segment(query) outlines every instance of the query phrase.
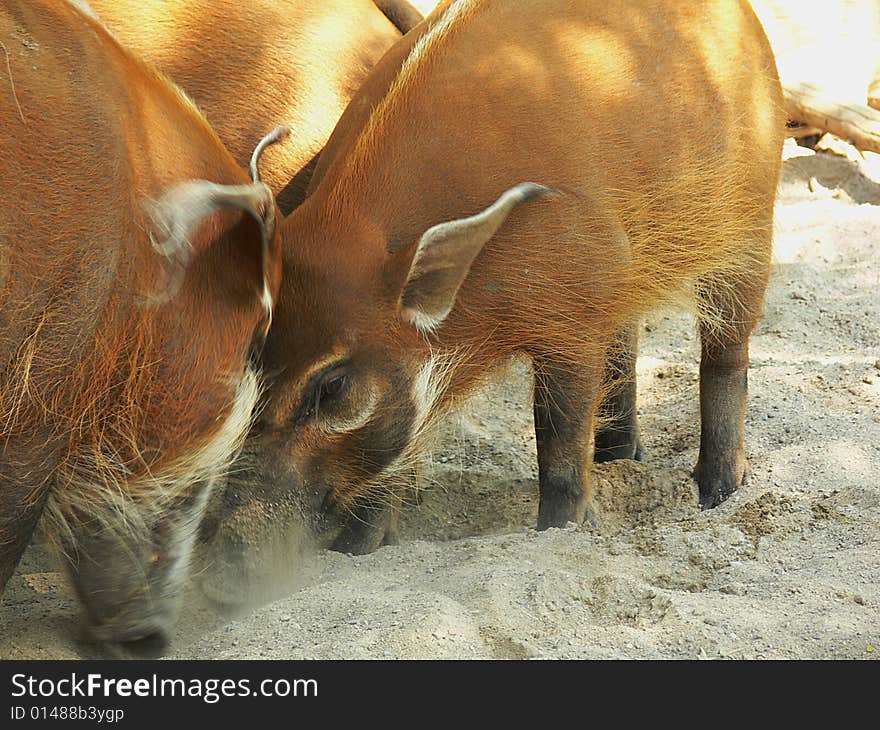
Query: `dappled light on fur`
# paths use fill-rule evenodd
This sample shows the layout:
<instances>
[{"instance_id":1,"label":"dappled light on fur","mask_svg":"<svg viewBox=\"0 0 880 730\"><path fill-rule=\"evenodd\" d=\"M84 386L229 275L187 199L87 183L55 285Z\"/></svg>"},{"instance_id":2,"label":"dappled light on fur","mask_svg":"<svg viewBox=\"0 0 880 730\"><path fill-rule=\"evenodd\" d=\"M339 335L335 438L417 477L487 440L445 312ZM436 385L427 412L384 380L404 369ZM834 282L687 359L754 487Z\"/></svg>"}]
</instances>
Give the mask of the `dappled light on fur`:
<instances>
[{"instance_id":1,"label":"dappled light on fur","mask_svg":"<svg viewBox=\"0 0 880 730\"><path fill-rule=\"evenodd\" d=\"M536 374L535 412L541 485L558 482L564 507L538 518L541 528L583 518L588 503L592 432L636 432L630 364L605 364L620 333L657 308L686 306L697 315L703 340L706 406L708 451L701 458L706 506L713 506L739 484L744 468L738 418L745 380L746 342L760 312L769 270L774 198L785 117L772 56L754 16L733 0L707 0L700 12L663 0L605 8L596 3L525 5L509 15L501 3L461 0L391 50L341 119L314 176L310 198L284 222L286 278L276 325L266 345L267 368L285 373L269 385L265 426L252 442L270 464L256 478L291 488L315 508L330 503L362 522L362 505L392 503L417 462L434 421L517 354L530 357ZM343 395L332 420L302 416L310 374L339 357L353 395ZM494 202L527 181L555 193L520 199L497 229L473 240L451 233L492 212ZM525 35L512 31L532 14L538 31ZM343 433L331 426L337 418L360 427ZM422 250L439 229L443 245ZM449 123L466 108L469 126ZM442 379L429 375L442 362Z\"/></svg>"},{"instance_id":2,"label":"dappled light on fur","mask_svg":"<svg viewBox=\"0 0 880 730\"><path fill-rule=\"evenodd\" d=\"M243 4L236 0L177 0L173 2L145 3L140 0L93 0L94 11L120 41L172 78L199 106L240 165L247 166L255 142L275 125L288 125L292 131L291 137L266 152L262 176L278 198L281 211L287 213L301 203L317 157L343 110L369 69L401 34L370 0L299 0L293 3L257 0Z\"/></svg>"}]
</instances>

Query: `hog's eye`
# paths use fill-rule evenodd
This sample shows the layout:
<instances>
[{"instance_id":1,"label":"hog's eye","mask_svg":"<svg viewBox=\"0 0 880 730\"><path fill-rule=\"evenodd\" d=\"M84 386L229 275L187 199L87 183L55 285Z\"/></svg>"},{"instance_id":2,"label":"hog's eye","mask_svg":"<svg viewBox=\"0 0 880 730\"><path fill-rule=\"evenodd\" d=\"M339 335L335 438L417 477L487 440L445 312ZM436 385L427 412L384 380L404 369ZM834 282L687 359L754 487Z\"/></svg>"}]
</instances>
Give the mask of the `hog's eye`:
<instances>
[{"instance_id":1,"label":"hog's eye","mask_svg":"<svg viewBox=\"0 0 880 730\"><path fill-rule=\"evenodd\" d=\"M348 383L348 376L344 374L337 374L330 377L322 383L320 393L320 401L326 401L336 397L343 392Z\"/></svg>"},{"instance_id":2,"label":"hog's eye","mask_svg":"<svg viewBox=\"0 0 880 730\"><path fill-rule=\"evenodd\" d=\"M350 381L349 375L339 366L330 368L314 380L309 390L310 394L306 399L306 405L304 415L308 418L314 418L325 408L332 406L335 401L341 398L348 388Z\"/></svg>"}]
</instances>

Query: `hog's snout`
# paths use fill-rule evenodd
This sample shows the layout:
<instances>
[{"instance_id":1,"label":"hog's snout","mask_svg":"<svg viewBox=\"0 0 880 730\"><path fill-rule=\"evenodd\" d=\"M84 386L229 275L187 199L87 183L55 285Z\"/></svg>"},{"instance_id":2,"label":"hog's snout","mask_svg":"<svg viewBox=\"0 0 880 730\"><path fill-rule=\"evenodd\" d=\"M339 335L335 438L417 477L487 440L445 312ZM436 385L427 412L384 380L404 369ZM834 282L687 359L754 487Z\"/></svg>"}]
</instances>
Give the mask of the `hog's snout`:
<instances>
[{"instance_id":1,"label":"hog's snout","mask_svg":"<svg viewBox=\"0 0 880 730\"><path fill-rule=\"evenodd\" d=\"M99 575L82 569L81 563L79 572L72 572L72 582L86 609L86 631L88 636L111 651L122 648L138 656L153 657L164 653L168 647L180 607L179 584L176 580L169 581L165 569L165 561L160 559L154 563L155 574L138 578L131 565L121 565L117 560L116 567L123 571L113 575Z\"/></svg>"},{"instance_id":2,"label":"hog's snout","mask_svg":"<svg viewBox=\"0 0 880 730\"><path fill-rule=\"evenodd\" d=\"M87 626L87 632L92 639L101 644L114 644L134 655L142 657L156 657L165 653L170 645L171 631L175 617L174 611L166 614L160 614L128 621L91 624Z\"/></svg>"},{"instance_id":3,"label":"hog's snout","mask_svg":"<svg viewBox=\"0 0 880 730\"><path fill-rule=\"evenodd\" d=\"M71 529L61 535L61 553L71 584L84 606L88 634L102 644L121 645L136 654L153 656L166 650L180 608L183 588L200 519L209 494L209 489L198 489L159 510L139 509L137 504L129 505L127 530L120 529L108 519L76 519L69 522Z\"/></svg>"},{"instance_id":4,"label":"hog's snout","mask_svg":"<svg viewBox=\"0 0 880 730\"><path fill-rule=\"evenodd\" d=\"M297 521L306 523L314 530L320 532L324 523L336 508L336 496L332 484L322 479L305 479L299 466L279 453L277 445L272 439L275 433L259 434L242 453L223 490L221 521L227 521L242 512L254 511L255 505L271 519L276 512L288 520L294 517Z\"/></svg>"}]
</instances>

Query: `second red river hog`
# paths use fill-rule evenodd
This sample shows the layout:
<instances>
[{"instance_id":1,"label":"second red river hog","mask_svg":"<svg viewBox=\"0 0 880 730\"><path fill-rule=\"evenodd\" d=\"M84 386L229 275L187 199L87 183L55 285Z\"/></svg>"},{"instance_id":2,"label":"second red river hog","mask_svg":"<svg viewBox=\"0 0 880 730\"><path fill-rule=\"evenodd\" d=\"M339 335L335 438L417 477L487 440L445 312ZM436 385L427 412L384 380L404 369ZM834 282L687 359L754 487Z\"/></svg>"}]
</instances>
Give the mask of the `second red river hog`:
<instances>
[{"instance_id":1,"label":"second red river hog","mask_svg":"<svg viewBox=\"0 0 880 730\"><path fill-rule=\"evenodd\" d=\"M539 530L579 522L590 512L590 462L643 457L636 414L636 326L642 315L664 305L687 304L698 312L702 351L700 367L701 445L695 472L702 508L716 507L745 481L747 469L744 441L749 337L762 310L770 266L774 203L786 117L774 60L760 23L745 0L584 0L460 1L432 16L421 38L407 37L380 63L337 126L314 192L282 225L285 278L264 356L268 398L245 448L256 481L269 493L294 493L318 527L340 514L355 515L336 546L356 553L374 549L386 537L396 488L407 481L436 419L513 356L525 354L535 366L534 411L540 491Z\"/></svg>"}]
</instances>

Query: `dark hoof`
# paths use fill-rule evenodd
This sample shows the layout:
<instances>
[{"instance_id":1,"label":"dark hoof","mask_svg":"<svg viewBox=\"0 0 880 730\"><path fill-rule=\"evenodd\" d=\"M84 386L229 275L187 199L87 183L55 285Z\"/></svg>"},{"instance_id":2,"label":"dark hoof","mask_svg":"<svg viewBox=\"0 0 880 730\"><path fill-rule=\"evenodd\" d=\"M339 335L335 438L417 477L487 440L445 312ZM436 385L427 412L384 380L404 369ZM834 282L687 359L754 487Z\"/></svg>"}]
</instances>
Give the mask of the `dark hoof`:
<instances>
[{"instance_id":1,"label":"dark hoof","mask_svg":"<svg viewBox=\"0 0 880 730\"><path fill-rule=\"evenodd\" d=\"M584 498L573 499L564 497L558 497L553 499L541 498L539 505L539 512L537 524L537 530L542 531L553 527L564 528L570 521L578 524L582 522L587 511L587 504Z\"/></svg>"},{"instance_id":2,"label":"dark hoof","mask_svg":"<svg viewBox=\"0 0 880 730\"><path fill-rule=\"evenodd\" d=\"M715 508L716 507L728 499L735 489L735 488L729 491L717 489L707 493L704 493L701 487L700 494L700 507L703 511Z\"/></svg>"},{"instance_id":3,"label":"dark hoof","mask_svg":"<svg viewBox=\"0 0 880 730\"><path fill-rule=\"evenodd\" d=\"M617 460L633 460L641 462L645 461L645 452L640 439L636 439L635 443L629 441L611 444L606 442L597 434L594 452L594 462L599 463L604 463Z\"/></svg>"},{"instance_id":4,"label":"dark hoof","mask_svg":"<svg viewBox=\"0 0 880 730\"><path fill-rule=\"evenodd\" d=\"M646 453L644 449L640 440L636 443L636 449L633 456L633 460L640 462L646 461Z\"/></svg>"},{"instance_id":5,"label":"dark hoof","mask_svg":"<svg viewBox=\"0 0 880 730\"><path fill-rule=\"evenodd\" d=\"M699 498L701 510L713 509L725 501L741 486L748 482L748 470L747 466L737 469L728 468L716 470L714 474L707 475L704 479L702 472L698 464L694 471L694 477L697 481L699 486Z\"/></svg>"}]
</instances>

